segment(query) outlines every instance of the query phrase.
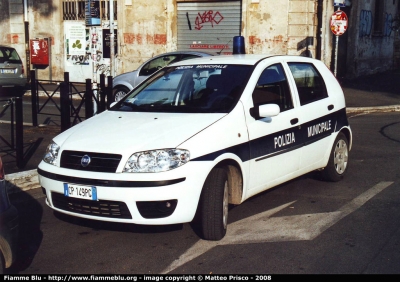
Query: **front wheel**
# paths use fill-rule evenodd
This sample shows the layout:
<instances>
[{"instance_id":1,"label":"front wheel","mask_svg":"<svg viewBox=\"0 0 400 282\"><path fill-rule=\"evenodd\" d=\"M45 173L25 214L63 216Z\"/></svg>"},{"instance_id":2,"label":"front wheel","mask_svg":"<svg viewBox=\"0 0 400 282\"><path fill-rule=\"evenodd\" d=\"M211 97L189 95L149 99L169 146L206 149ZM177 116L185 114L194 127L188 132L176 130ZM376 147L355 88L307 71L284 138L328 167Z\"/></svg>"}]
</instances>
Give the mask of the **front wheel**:
<instances>
[{"instance_id":1,"label":"front wheel","mask_svg":"<svg viewBox=\"0 0 400 282\"><path fill-rule=\"evenodd\" d=\"M347 170L348 166L349 151L348 140L346 136L341 131L336 138L329 158L328 164L322 172L322 176L325 180L335 182L340 181L344 176Z\"/></svg>"},{"instance_id":2,"label":"front wheel","mask_svg":"<svg viewBox=\"0 0 400 282\"><path fill-rule=\"evenodd\" d=\"M204 185L200 199L200 211L201 231L203 239L208 240L221 240L225 235L227 230L228 214L228 179L226 170L222 168L214 168L210 173L207 178Z\"/></svg>"},{"instance_id":3,"label":"front wheel","mask_svg":"<svg viewBox=\"0 0 400 282\"><path fill-rule=\"evenodd\" d=\"M129 91L129 89L127 87L123 86L118 86L113 89L113 101L117 102L118 101L122 99Z\"/></svg>"}]
</instances>

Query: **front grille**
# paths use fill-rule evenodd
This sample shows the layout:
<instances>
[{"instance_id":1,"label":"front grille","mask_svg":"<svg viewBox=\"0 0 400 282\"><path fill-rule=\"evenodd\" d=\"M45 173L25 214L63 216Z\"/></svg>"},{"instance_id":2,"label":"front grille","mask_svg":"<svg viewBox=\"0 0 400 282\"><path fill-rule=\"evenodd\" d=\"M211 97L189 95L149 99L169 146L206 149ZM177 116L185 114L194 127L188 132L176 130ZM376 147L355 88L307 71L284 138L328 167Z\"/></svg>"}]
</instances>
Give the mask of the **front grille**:
<instances>
[{"instance_id":1,"label":"front grille","mask_svg":"<svg viewBox=\"0 0 400 282\"><path fill-rule=\"evenodd\" d=\"M127 206L124 202L114 201L109 201L103 200L95 201L73 198L64 196L63 194L52 192L51 195L53 204L56 208L75 213L103 217L114 218L127 219L131 219L132 217Z\"/></svg>"},{"instance_id":2,"label":"front grille","mask_svg":"<svg viewBox=\"0 0 400 282\"><path fill-rule=\"evenodd\" d=\"M102 172L109 172L113 173L117 171L116 170L123 155L113 154L109 154L88 152L72 151L66 150L62 152L61 159L61 164L60 164L62 168L67 168L77 170L89 171ZM81 164L81 160L84 155L88 155L91 160L88 166L84 167Z\"/></svg>"}]
</instances>

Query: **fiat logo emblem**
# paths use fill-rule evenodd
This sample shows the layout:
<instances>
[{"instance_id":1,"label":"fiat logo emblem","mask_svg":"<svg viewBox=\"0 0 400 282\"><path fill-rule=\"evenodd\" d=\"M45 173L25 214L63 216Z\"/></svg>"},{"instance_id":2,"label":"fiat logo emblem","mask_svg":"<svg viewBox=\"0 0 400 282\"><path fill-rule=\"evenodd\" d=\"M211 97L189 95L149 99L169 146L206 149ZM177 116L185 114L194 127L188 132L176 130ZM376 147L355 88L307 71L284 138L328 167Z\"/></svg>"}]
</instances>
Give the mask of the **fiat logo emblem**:
<instances>
[{"instance_id":1,"label":"fiat logo emblem","mask_svg":"<svg viewBox=\"0 0 400 282\"><path fill-rule=\"evenodd\" d=\"M86 155L84 155L81 160L81 165L84 167L86 167L90 164L91 160L90 156Z\"/></svg>"}]
</instances>

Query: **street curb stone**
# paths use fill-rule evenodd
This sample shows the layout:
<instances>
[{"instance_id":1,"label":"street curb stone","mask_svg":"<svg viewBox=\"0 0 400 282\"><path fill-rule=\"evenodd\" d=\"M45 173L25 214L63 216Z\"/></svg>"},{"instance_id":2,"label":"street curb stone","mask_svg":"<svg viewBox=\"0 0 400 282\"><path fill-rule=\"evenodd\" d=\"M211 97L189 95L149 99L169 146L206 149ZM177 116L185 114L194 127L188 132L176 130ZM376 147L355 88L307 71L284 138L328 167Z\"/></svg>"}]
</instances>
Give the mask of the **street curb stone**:
<instances>
[{"instance_id":1,"label":"street curb stone","mask_svg":"<svg viewBox=\"0 0 400 282\"><path fill-rule=\"evenodd\" d=\"M6 184L6 188L8 192L9 193L13 193L25 191L33 189L36 189L41 187L39 183L37 171L36 169L32 169L34 170L30 170L11 174L9 174L5 176Z\"/></svg>"},{"instance_id":2,"label":"street curb stone","mask_svg":"<svg viewBox=\"0 0 400 282\"><path fill-rule=\"evenodd\" d=\"M32 189L36 189L41 187L39 183L37 171L36 169L27 171L19 172L7 175L5 176L6 182L6 186L9 193L14 193L31 190ZM363 114L379 112L396 112L400 111L400 105L394 105L390 106L366 107L351 107L346 109L347 114Z\"/></svg>"},{"instance_id":3,"label":"street curb stone","mask_svg":"<svg viewBox=\"0 0 400 282\"><path fill-rule=\"evenodd\" d=\"M365 113L384 112L395 112L400 111L400 105L394 105L390 106L383 106L365 107L357 107L347 108L346 111L348 114L350 113L354 114L361 113L367 114Z\"/></svg>"}]
</instances>

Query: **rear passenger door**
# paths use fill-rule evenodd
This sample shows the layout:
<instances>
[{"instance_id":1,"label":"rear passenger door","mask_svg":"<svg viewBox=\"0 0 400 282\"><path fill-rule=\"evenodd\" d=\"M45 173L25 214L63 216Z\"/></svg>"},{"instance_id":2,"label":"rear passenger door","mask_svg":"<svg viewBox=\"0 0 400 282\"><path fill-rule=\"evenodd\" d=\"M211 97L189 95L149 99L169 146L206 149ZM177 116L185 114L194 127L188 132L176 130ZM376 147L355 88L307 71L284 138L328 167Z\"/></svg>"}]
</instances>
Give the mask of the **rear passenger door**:
<instances>
[{"instance_id":1,"label":"rear passenger door","mask_svg":"<svg viewBox=\"0 0 400 282\"><path fill-rule=\"evenodd\" d=\"M298 62L295 61L287 63L295 85L300 104L301 118L301 133L303 146L300 163L301 170L309 170L315 167L321 167L323 158L326 152L330 151L329 145L331 144L329 136L334 132L336 121L334 112L336 111L334 98L328 96L328 92L323 78L318 69L312 62Z\"/></svg>"}]
</instances>

